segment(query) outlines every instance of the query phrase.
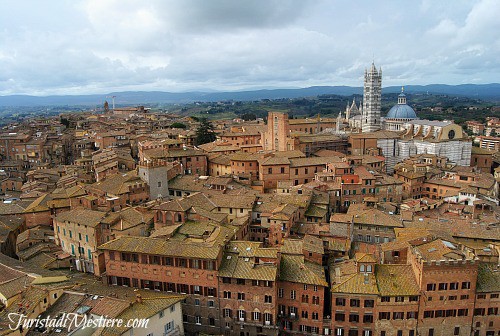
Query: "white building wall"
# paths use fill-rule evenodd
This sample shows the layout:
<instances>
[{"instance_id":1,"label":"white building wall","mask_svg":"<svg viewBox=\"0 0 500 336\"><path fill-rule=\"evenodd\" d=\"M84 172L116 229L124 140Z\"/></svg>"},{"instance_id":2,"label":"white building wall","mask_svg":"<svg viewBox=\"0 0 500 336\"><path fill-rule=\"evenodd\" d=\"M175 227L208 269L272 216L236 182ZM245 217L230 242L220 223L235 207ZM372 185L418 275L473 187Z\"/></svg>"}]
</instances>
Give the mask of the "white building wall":
<instances>
[{"instance_id":1,"label":"white building wall","mask_svg":"<svg viewBox=\"0 0 500 336\"><path fill-rule=\"evenodd\" d=\"M176 304L168 308L164 310L162 318L160 314L156 314L149 319L148 328L135 328L124 333L123 336L145 336L149 335L156 336L175 336L184 335L184 331L182 317L182 312L181 303L177 302ZM166 334L165 326L169 323L173 323L173 328ZM171 307L175 307L172 311Z\"/></svg>"},{"instance_id":2,"label":"white building wall","mask_svg":"<svg viewBox=\"0 0 500 336\"><path fill-rule=\"evenodd\" d=\"M386 160L385 164L387 173L392 174L396 164L408 158L413 155L424 154L432 154L446 157L452 162L460 166L470 166L472 142L468 141L454 140L450 141L436 142L430 142L418 140L386 139L379 139L377 142L377 147L381 149L382 153Z\"/></svg>"}]
</instances>

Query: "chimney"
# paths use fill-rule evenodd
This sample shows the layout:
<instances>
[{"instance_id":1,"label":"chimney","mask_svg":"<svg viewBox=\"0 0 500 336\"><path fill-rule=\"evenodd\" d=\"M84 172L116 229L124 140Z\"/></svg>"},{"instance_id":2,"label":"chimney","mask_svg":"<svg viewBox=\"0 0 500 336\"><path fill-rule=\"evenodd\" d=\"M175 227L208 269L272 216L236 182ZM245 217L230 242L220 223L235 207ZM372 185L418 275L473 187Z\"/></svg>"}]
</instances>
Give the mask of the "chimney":
<instances>
[{"instance_id":1,"label":"chimney","mask_svg":"<svg viewBox=\"0 0 500 336\"><path fill-rule=\"evenodd\" d=\"M136 303L142 304L140 303L144 302L142 301L142 297L141 294L137 294L136 297Z\"/></svg>"},{"instance_id":2,"label":"chimney","mask_svg":"<svg viewBox=\"0 0 500 336\"><path fill-rule=\"evenodd\" d=\"M335 270L335 283L340 283L341 272L339 267L336 267Z\"/></svg>"}]
</instances>

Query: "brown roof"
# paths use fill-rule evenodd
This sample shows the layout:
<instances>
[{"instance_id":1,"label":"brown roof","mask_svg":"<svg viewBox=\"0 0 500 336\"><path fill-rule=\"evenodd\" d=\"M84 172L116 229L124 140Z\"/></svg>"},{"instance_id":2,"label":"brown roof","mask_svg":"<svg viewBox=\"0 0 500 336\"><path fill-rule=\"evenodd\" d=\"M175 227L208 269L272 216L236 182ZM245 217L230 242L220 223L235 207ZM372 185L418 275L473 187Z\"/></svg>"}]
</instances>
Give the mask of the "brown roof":
<instances>
[{"instance_id":1,"label":"brown roof","mask_svg":"<svg viewBox=\"0 0 500 336\"><path fill-rule=\"evenodd\" d=\"M280 266L280 281L284 281L305 284L317 285L327 287L328 286L323 266L306 261L305 261L303 255L282 255Z\"/></svg>"},{"instance_id":2,"label":"brown roof","mask_svg":"<svg viewBox=\"0 0 500 336\"><path fill-rule=\"evenodd\" d=\"M419 295L420 289L416 281L411 265L403 265L395 264L393 265L376 265L376 278L379 291L381 296L404 296Z\"/></svg>"},{"instance_id":3,"label":"brown roof","mask_svg":"<svg viewBox=\"0 0 500 336\"><path fill-rule=\"evenodd\" d=\"M167 240L159 238L123 236L99 246L99 249L104 250L141 253L154 255L173 256L181 256L189 258L212 259L217 259L223 245L234 236L237 228L230 226L221 226L205 223L188 222L182 225L174 236ZM206 231L209 238L203 239Z\"/></svg>"},{"instance_id":4,"label":"brown roof","mask_svg":"<svg viewBox=\"0 0 500 336\"><path fill-rule=\"evenodd\" d=\"M258 280L275 281L277 274L277 249L273 248L263 249L260 247L262 243L241 241L243 242L231 242L226 248L219 271L219 276L244 279ZM260 257L274 260L274 262L263 262L257 261L256 257Z\"/></svg>"},{"instance_id":5,"label":"brown roof","mask_svg":"<svg viewBox=\"0 0 500 336\"><path fill-rule=\"evenodd\" d=\"M74 209L69 211L63 212L56 216L55 220L59 222L69 222L87 226L92 227L96 227L103 220L106 215L106 212L92 210L86 209Z\"/></svg>"},{"instance_id":6,"label":"brown roof","mask_svg":"<svg viewBox=\"0 0 500 336\"><path fill-rule=\"evenodd\" d=\"M131 302L123 300L109 297L105 297L100 299L96 305L92 308L91 313L100 316L107 316L110 318L115 318L119 316L124 310L131 306Z\"/></svg>"}]
</instances>

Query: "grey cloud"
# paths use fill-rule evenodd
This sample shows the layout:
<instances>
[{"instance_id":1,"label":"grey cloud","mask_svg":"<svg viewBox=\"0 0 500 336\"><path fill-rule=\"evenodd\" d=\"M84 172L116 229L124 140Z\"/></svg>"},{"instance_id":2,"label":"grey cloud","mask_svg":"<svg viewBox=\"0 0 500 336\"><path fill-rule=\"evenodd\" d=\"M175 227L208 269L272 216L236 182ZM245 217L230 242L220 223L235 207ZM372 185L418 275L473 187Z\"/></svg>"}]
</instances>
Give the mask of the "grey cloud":
<instances>
[{"instance_id":1,"label":"grey cloud","mask_svg":"<svg viewBox=\"0 0 500 336\"><path fill-rule=\"evenodd\" d=\"M284 1L186 0L182 1L92 0L78 1L62 0L41 4L37 1L6 1L0 3L0 93L85 93L127 89L185 90L200 89L241 89L257 87L281 87L319 85L361 85L363 70L374 60L384 68L384 85L464 82L472 78L476 81L489 82L498 81L500 41L496 33L500 27L494 13L500 11L500 3L493 0L455 1L453 7L446 1L381 2L362 0L354 2L346 0Z\"/></svg>"}]
</instances>

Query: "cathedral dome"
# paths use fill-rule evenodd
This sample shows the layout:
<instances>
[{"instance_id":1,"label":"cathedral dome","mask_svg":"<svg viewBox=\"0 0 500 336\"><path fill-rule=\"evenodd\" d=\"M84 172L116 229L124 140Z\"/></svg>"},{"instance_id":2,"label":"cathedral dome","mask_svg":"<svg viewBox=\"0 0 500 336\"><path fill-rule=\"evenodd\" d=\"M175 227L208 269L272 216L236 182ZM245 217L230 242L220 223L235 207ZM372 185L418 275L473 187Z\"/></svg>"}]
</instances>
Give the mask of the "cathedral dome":
<instances>
[{"instance_id":1,"label":"cathedral dome","mask_svg":"<svg viewBox=\"0 0 500 336\"><path fill-rule=\"evenodd\" d=\"M397 104L391 108L386 117L386 119L418 119L418 118L414 110L409 105L405 104Z\"/></svg>"},{"instance_id":2,"label":"cathedral dome","mask_svg":"<svg viewBox=\"0 0 500 336\"><path fill-rule=\"evenodd\" d=\"M418 119L418 118L415 112L406 102L406 96L403 91L404 91L404 88L402 88L402 92L398 95L398 104L393 106L389 111L386 117L386 119Z\"/></svg>"}]
</instances>

